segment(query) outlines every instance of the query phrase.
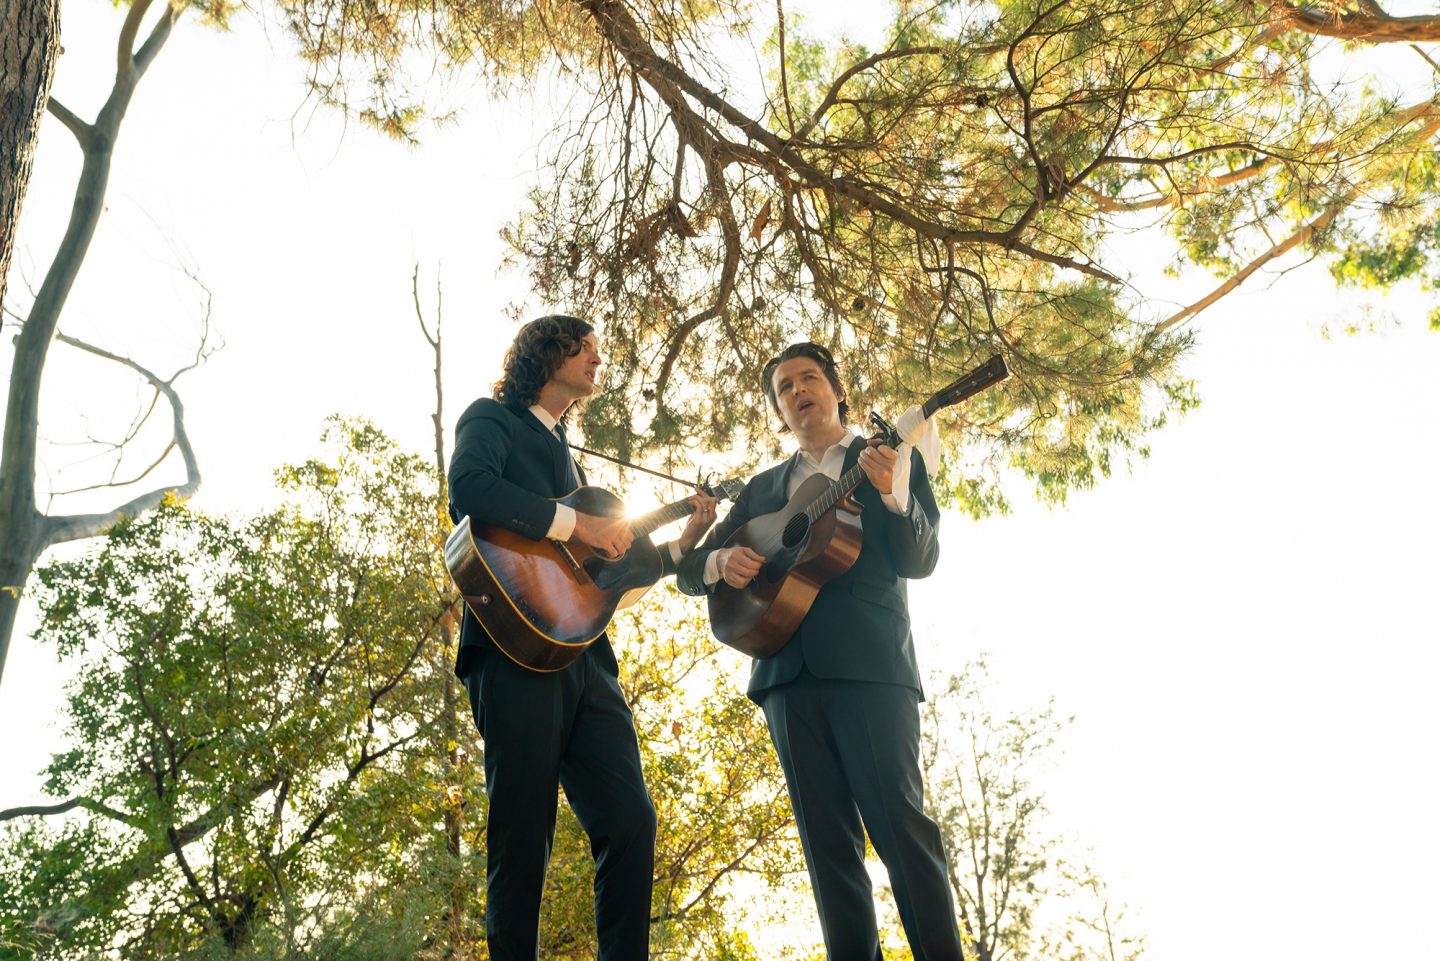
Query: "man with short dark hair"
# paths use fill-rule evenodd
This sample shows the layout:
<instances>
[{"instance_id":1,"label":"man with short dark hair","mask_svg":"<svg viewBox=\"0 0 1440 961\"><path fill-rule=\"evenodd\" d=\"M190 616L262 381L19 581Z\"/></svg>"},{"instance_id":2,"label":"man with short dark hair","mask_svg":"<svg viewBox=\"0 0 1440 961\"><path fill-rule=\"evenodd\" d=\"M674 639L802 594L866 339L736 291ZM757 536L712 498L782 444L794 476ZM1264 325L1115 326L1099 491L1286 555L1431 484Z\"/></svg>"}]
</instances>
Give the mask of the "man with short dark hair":
<instances>
[{"instance_id":1,"label":"man with short dark hair","mask_svg":"<svg viewBox=\"0 0 1440 961\"><path fill-rule=\"evenodd\" d=\"M938 560L938 511L920 455L903 443L899 452L848 431L845 393L831 351L816 343L793 344L764 367L766 398L800 445L794 457L753 477L730 512L700 548L682 559L677 584L689 594L705 594L721 581L742 590L762 569L766 559L744 546L721 546L751 518L778 511L807 478L819 472L833 479L858 463L868 480L854 494L861 507L862 545L854 565L821 588L798 630L776 654L753 662L747 695L761 705L785 776L807 863L829 958L833 961L880 961L881 950L870 882L864 863L866 833L886 866L912 954L919 961L962 961L963 956L939 829L924 812L919 759L919 675L910 628L905 579L929 576Z\"/></svg>"},{"instance_id":2,"label":"man with short dark hair","mask_svg":"<svg viewBox=\"0 0 1440 961\"><path fill-rule=\"evenodd\" d=\"M544 673L525 669L507 658L467 607L455 672L466 684L475 721L484 741L485 780L490 804L486 831L487 877L486 929L490 957L496 961L533 961L537 957L539 909L553 837L560 785L590 839L596 861L595 912L601 961L636 961L647 957L656 824L655 813L644 784L633 718L618 683L618 666L607 636L602 634L568 668ZM633 537L625 520L582 514L554 501L585 482L565 440L563 421L569 409L595 392L602 359L593 327L576 318L554 314L529 323L520 330L504 359L504 375L494 388L494 398L475 401L460 418L448 476L452 518L502 526L534 539L578 540L616 557L629 549ZM693 547L715 517L715 500L696 496L697 509L678 541L659 550L668 574L684 551Z\"/></svg>"}]
</instances>

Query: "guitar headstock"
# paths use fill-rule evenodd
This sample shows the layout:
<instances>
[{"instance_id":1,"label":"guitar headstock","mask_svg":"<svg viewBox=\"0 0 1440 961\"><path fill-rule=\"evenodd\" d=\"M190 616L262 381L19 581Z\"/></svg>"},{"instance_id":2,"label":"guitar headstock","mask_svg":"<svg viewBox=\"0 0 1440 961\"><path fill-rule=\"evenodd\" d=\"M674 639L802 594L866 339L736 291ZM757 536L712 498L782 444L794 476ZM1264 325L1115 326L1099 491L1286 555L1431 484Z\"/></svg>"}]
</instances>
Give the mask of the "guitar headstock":
<instances>
[{"instance_id":1,"label":"guitar headstock","mask_svg":"<svg viewBox=\"0 0 1440 961\"><path fill-rule=\"evenodd\" d=\"M705 493L719 500L736 500L745 487L746 482L740 478L729 478L715 483L706 482L699 485Z\"/></svg>"},{"instance_id":2,"label":"guitar headstock","mask_svg":"<svg viewBox=\"0 0 1440 961\"><path fill-rule=\"evenodd\" d=\"M1010 372L1002 356L997 354L985 363L938 391L927 400L922 407L923 414L927 417L933 414L936 410L958 403L1007 378Z\"/></svg>"}]
</instances>

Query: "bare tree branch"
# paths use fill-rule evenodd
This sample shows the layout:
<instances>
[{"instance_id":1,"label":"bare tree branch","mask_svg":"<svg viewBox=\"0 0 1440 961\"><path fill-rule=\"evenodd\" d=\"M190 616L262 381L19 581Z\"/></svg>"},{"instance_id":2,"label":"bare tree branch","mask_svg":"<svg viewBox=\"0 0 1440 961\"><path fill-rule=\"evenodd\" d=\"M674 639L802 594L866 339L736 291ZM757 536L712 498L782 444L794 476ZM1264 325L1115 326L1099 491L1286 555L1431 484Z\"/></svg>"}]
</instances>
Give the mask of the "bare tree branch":
<instances>
[{"instance_id":1,"label":"bare tree branch","mask_svg":"<svg viewBox=\"0 0 1440 961\"><path fill-rule=\"evenodd\" d=\"M445 472L443 407L442 358L443 291L438 270L436 281L436 312L435 333L431 335L425 319L418 292L418 280L419 266L416 262L412 276L412 297L418 322L423 336L433 351L435 363L433 368L436 405L431 417L434 433L437 471L443 476Z\"/></svg>"},{"instance_id":2,"label":"bare tree branch","mask_svg":"<svg viewBox=\"0 0 1440 961\"><path fill-rule=\"evenodd\" d=\"M83 150L87 147L93 134L93 127L74 114L52 95L46 105L48 111L58 119L73 133Z\"/></svg>"},{"instance_id":3,"label":"bare tree branch","mask_svg":"<svg viewBox=\"0 0 1440 961\"><path fill-rule=\"evenodd\" d=\"M173 385L174 377L167 380L134 361L62 333L56 333L57 340L129 368L143 377L166 397L173 411L171 447L179 448L186 470L186 480L183 484L166 486L144 493L106 513L49 517L45 518L47 541L52 544L94 536L119 520L153 509L170 497L183 499L192 496L199 489L201 478L198 463L185 426L183 405Z\"/></svg>"}]
</instances>

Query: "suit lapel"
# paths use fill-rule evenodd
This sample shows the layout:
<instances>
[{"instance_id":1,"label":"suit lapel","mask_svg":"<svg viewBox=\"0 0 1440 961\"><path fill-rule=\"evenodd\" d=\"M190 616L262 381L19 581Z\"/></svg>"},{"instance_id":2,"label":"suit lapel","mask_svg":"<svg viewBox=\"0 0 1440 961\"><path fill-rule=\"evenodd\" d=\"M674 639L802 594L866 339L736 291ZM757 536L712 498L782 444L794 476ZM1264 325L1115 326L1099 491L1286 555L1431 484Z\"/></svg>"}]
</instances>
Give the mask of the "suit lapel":
<instances>
[{"instance_id":1,"label":"suit lapel","mask_svg":"<svg viewBox=\"0 0 1440 961\"><path fill-rule=\"evenodd\" d=\"M567 485L568 472L566 462L568 458L568 451L564 443L531 412L527 409L520 419L542 436L545 449L548 454L551 465L553 489L561 496L570 492L574 485Z\"/></svg>"},{"instance_id":2,"label":"suit lapel","mask_svg":"<svg viewBox=\"0 0 1440 961\"><path fill-rule=\"evenodd\" d=\"M794 470L798 464L801 453L797 450L786 463L783 469L778 473L776 486L770 494L771 502L762 513L768 513L779 509L784 506L788 499L787 495L789 482Z\"/></svg>"}]
</instances>

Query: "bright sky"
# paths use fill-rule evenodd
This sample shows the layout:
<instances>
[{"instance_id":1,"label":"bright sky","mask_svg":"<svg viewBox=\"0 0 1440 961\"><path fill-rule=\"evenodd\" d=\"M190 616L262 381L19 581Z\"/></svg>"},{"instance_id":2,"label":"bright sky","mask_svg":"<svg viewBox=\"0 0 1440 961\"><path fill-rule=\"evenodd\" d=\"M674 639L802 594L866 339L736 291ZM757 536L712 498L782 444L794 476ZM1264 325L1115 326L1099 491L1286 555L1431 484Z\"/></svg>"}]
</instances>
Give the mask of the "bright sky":
<instances>
[{"instance_id":1,"label":"bright sky","mask_svg":"<svg viewBox=\"0 0 1440 961\"><path fill-rule=\"evenodd\" d=\"M1187 370L1198 379L1205 406L1153 438L1153 458L1053 512L1017 495L1015 514L982 522L946 517L940 570L911 588L923 666L944 671L988 651L1001 698L1021 706L1053 698L1076 722L1048 792L1059 825L1090 847L1116 898L1132 904L1157 961L1271 961L1276 958L1437 957L1427 923L1440 890L1434 745L1440 724L1434 583L1440 512L1433 481L1440 471L1440 337L1424 330L1431 297L1403 290L1382 304L1375 333L1326 340L1320 333L1361 317L1361 301L1335 292L1323 270L1303 269L1257 282L1202 316ZM429 307L438 265L445 287L447 420L487 389L513 328L502 311L527 299L523 276L499 273L501 225L518 207L547 118L521 104L489 105L477 89L454 127L427 134L420 150L389 143L326 112L300 112L300 74L284 40L244 21L226 36L184 21L142 85L121 133L105 215L61 328L163 370L185 358L197 314L186 266L208 283L226 349L180 382L205 481L197 502L204 510L250 512L269 500L272 467L309 454L327 413L367 415L418 452L431 450L431 357L416 328L408 282L417 259ZM59 670L28 638L33 609L13 640L0 706L0 808L35 799L61 701ZM130 381L58 344L52 349L42 415L47 438L70 441L119 429L142 393ZM19 265L36 287L67 217L80 156L66 130L47 117L21 225ZM90 118L108 90L120 15L103 3L67 4L56 96ZM1153 260L1163 243L1143 237L1115 251L1141 288L1183 301L1204 279L1166 286ZM862 21L816 4L815 28L864 31ZM12 305L29 302L19 273L11 279ZM57 447L46 452L53 470L73 454Z\"/></svg>"}]
</instances>

